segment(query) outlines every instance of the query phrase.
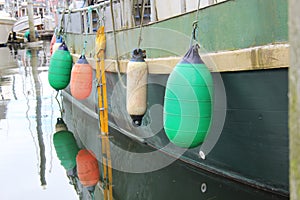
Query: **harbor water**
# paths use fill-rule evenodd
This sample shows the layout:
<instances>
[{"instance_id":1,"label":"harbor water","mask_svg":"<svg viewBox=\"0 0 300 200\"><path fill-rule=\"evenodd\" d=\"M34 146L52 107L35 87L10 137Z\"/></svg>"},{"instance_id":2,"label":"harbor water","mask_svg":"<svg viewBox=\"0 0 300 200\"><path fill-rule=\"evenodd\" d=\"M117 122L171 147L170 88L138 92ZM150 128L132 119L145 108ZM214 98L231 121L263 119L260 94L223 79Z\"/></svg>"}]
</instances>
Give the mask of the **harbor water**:
<instances>
[{"instance_id":1,"label":"harbor water","mask_svg":"<svg viewBox=\"0 0 300 200\"><path fill-rule=\"evenodd\" d=\"M60 116L59 106L55 98L57 92L50 87L47 76L50 55L49 50L50 43L44 40L44 44L40 48L29 49L25 47L9 45L6 47L0 47L0 164L0 177L1 182L0 191L0 200L17 200L22 199L27 200L44 199L42 200L65 199L79 199L74 187L70 184L65 169L62 167L53 147L53 135L55 131L56 118Z\"/></svg>"}]
</instances>

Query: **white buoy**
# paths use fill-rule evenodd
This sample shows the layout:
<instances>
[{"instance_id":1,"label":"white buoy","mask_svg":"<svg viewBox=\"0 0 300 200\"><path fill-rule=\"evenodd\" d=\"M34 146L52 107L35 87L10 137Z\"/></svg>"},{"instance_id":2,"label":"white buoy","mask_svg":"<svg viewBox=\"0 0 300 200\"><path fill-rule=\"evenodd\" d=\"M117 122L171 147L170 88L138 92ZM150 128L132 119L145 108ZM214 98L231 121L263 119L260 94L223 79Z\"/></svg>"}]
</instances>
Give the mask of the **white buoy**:
<instances>
[{"instance_id":1,"label":"white buoy","mask_svg":"<svg viewBox=\"0 0 300 200\"><path fill-rule=\"evenodd\" d=\"M147 65L144 59L144 55L142 50L140 49L135 49L133 52L131 60L128 62L127 69L127 111L128 113L131 117L135 126L140 126L142 122L142 119L146 111L147 107L147 84L148 70Z\"/></svg>"}]
</instances>

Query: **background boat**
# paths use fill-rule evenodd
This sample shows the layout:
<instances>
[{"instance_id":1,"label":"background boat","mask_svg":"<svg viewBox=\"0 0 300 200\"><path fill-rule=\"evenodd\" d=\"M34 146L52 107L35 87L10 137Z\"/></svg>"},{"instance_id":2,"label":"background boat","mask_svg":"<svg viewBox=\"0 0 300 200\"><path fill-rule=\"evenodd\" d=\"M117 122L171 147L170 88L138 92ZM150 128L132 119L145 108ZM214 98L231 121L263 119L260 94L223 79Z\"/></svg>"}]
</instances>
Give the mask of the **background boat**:
<instances>
[{"instance_id":1,"label":"background boat","mask_svg":"<svg viewBox=\"0 0 300 200\"><path fill-rule=\"evenodd\" d=\"M27 29L28 31L29 27L28 16L22 16L24 17L20 17L14 25L13 28L13 32L20 33L24 33ZM41 29L41 27L43 24L42 20L40 16L35 16L37 15L33 16L34 18L34 25L37 29Z\"/></svg>"},{"instance_id":2,"label":"background boat","mask_svg":"<svg viewBox=\"0 0 300 200\"><path fill-rule=\"evenodd\" d=\"M2 5L0 5L1 6L0 11L0 44L6 44L8 40L10 32L12 31L12 28L14 24L16 21L16 19L12 17L6 12L3 9Z\"/></svg>"}]
</instances>

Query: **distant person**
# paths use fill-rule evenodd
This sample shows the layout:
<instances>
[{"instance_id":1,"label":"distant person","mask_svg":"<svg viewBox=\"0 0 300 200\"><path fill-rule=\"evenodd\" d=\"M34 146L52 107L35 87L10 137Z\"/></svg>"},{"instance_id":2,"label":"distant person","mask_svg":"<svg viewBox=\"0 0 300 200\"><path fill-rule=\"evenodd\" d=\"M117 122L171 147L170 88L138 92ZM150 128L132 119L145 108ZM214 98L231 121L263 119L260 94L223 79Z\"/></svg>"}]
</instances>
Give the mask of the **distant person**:
<instances>
[{"instance_id":1,"label":"distant person","mask_svg":"<svg viewBox=\"0 0 300 200\"><path fill-rule=\"evenodd\" d=\"M27 30L24 35L24 42L31 42L30 39L30 30ZM35 37L38 38L39 38L39 35L37 31L35 29Z\"/></svg>"}]
</instances>

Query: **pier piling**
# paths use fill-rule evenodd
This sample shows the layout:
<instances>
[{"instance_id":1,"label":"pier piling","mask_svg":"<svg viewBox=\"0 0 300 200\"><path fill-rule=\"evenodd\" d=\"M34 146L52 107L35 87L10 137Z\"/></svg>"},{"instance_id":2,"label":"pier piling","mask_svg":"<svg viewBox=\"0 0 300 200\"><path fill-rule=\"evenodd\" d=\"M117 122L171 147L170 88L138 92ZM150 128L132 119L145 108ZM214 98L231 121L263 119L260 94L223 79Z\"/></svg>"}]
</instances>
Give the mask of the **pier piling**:
<instances>
[{"instance_id":1,"label":"pier piling","mask_svg":"<svg viewBox=\"0 0 300 200\"><path fill-rule=\"evenodd\" d=\"M300 1L296 0L289 0L289 32L290 54L289 82L289 133L290 169L290 176L289 174L290 182L290 200L298 200L300 197L300 155L299 157L300 149L300 25L300 16L298 8L300 7Z\"/></svg>"}]
</instances>

